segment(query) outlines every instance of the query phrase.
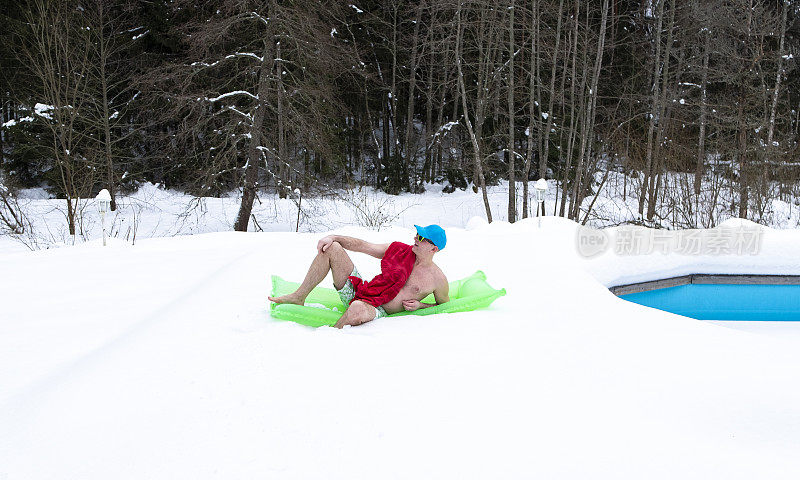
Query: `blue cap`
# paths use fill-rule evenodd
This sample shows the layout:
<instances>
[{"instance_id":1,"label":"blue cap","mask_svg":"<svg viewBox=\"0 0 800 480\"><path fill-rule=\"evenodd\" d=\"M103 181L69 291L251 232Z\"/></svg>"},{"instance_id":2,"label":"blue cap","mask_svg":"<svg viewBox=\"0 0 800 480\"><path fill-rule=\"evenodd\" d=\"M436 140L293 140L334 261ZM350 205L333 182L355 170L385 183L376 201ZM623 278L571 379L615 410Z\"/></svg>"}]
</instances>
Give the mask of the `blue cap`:
<instances>
[{"instance_id":1,"label":"blue cap","mask_svg":"<svg viewBox=\"0 0 800 480\"><path fill-rule=\"evenodd\" d=\"M444 249L447 241L444 229L438 225L435 224L424 227L418 225L414 225L418 234L423 237L429 240L440 250Z\"/></svg>"}]
</instances>

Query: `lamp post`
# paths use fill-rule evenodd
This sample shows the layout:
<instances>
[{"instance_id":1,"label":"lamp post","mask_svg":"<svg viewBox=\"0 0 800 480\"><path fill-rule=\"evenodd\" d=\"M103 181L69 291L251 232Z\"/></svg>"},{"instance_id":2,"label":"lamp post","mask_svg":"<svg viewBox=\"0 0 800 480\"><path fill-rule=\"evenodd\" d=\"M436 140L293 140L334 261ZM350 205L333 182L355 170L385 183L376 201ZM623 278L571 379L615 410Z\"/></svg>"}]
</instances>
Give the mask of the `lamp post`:
<instances>
[{"instance_id":1,"label":"lamp post","mask_svg":"<svg viewBox=\"0 0 800 480\"><path fill-rule=\"evenodd\" d=\"M102 189L99 193L96 198L98 209L101 217L101 221L103 237L103 246L106 246L105 214L110 210L111 198L109 191L106 189Z\"/></svg>"},{"instance_id":2,"label":"lamp post","mask_svg":"<svg viewBox=\"0 0 800 480\"><path fill-rule=\"evenodd\" d=\"M544 202L545 194L548 188L547 181L543 178L541 178L535 182L534 187L536 191L538 206L537 205L538 226L540 229L541 225L541 217L544 212Z\"/></svg>"}]
</instances>

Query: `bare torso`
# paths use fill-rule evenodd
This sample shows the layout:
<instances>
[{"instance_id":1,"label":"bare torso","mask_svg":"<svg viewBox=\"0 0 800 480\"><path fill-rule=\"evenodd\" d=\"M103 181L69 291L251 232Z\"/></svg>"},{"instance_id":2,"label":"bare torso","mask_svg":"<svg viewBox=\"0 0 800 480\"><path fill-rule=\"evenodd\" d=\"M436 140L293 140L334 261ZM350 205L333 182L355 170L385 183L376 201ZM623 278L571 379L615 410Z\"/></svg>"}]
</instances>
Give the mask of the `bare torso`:
<instances>
[{"instance_id":1,"label":"bare torso","mask_svg":"<svg viewBox=\"0 0 800 480\"><path fill-rule=\"evenodd\" d=\"M405 284L396 297L391 300L382 306L386 312L390 314L400 312L404 310L402 301L414 299L420 301L432 293L438 286L447 281L442 271L436 265L432 264L425 266L415 265L412 270Z\"/></svg>"}]
</instances>

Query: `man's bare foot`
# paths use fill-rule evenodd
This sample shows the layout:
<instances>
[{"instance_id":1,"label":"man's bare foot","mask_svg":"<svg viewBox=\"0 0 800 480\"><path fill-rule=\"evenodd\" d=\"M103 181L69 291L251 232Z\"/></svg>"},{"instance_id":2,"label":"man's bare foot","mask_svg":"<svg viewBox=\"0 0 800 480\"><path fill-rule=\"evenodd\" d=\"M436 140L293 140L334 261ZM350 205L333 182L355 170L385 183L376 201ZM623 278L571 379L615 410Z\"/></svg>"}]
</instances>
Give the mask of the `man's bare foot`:
<instances>
[{"instance_id":1,"label":"man's bare foot","mask_svg":"<svg viewBox=\"0 0 800 480\"><path fill-rule=\"evenodd\" d=\"M289 304L304 305L305 298L303 298L293 293L282 296L278 297L268 297L269 300L275 303L280 304Z\"/></svg>"}]
</instances>

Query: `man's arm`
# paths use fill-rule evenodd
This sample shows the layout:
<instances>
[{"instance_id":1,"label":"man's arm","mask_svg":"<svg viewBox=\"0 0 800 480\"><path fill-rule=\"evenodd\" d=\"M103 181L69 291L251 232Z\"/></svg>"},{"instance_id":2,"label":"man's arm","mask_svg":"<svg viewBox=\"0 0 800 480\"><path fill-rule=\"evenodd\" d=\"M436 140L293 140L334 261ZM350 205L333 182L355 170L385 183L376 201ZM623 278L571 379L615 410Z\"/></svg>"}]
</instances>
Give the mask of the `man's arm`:
<instances>
[{"instance_id":1,"label":"man's arm","mask_svg":"<svg viewBox=\"0 0 800 480\"><path fill-rule=\"evenodd\" d=\"M332 242L338 242L344 249L352 251L367 254L380 259L384 256L390 244L376 244L352 237L337 235L331 235L320 240L318 244L318 251L325 252Z\"/></svg>"},{"instance_id":2,"label":"man's arm","mask_svg":"<svg viewBox=\"0 0 800 480\"><path fill-rule=\"evenodd\" d=\"M422 302L415 299L405 300L402 302L405 310L410 311L432 307L450 301L449 294L449 284L445 279L433 292L436 303L432 304Z\"/></svg>"},{"instance_id":3,"label":"man's arm","mask_svg":"<svg viewBox=\"0 0 800 480\"><path fill-rule=\"evenodd\" d=\"M439 304L445 303L450 301L449 294L449 284L445 278L438 288L433 291L437 306Z\"/></svg>"}]
</instances>

